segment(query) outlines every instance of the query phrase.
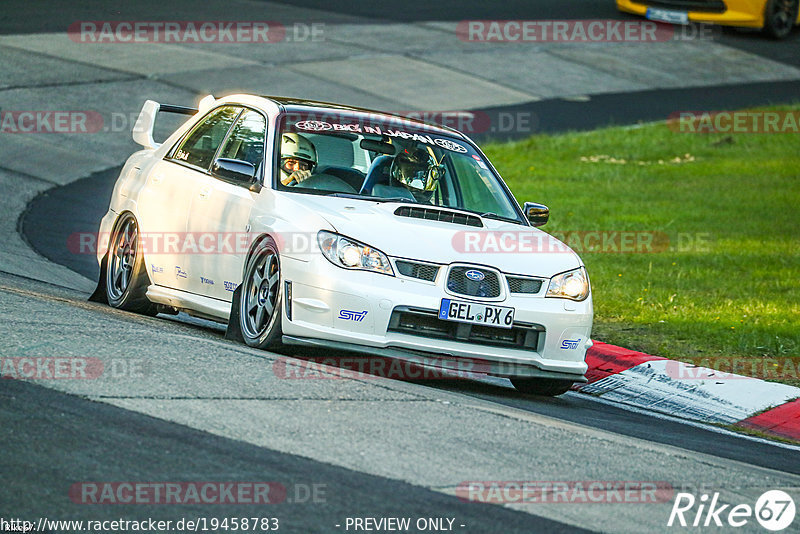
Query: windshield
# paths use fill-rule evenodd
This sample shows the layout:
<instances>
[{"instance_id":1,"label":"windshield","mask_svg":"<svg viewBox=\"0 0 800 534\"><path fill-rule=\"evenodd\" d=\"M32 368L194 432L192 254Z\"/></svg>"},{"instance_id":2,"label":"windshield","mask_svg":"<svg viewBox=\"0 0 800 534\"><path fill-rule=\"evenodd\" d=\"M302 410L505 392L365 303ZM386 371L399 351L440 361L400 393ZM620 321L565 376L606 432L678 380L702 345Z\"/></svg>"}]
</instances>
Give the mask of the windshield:
<instances>
[{"instance_id":1,"label":"windshield","mask_svg":"<svg viewBox=\"0 0 800 534\"><path fill-rule=\"evenodd\" d=\"M465 210L496 218L521 221L512 199L498 177L470 143L409 121L344 112L319 114L293 112L282 115L279 126L276 187L281 190L327 195L351 196L379 201L400 201Z\"/></svg>"}]
</instances>

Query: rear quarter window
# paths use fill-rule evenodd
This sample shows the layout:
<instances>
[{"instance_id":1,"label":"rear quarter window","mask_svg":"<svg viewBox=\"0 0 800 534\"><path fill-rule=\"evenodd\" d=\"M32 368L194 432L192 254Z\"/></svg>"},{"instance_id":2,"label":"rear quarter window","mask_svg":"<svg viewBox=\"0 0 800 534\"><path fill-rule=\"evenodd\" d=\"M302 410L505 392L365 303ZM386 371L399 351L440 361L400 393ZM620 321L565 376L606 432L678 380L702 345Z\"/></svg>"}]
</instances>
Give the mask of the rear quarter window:
<instances>
[{"instance_id":1,"label":"rear quarter window","mask_svg":"<svg viewBox=\"0 0 800 534\"><path fill-rule=\"evenodd\" d=\"M209 168L216 152L241 109L236 107L224 106L211 112L195 126L191 132L182 141L172 155L172 159L205 169Z\"/></svg>"}]
</instances>

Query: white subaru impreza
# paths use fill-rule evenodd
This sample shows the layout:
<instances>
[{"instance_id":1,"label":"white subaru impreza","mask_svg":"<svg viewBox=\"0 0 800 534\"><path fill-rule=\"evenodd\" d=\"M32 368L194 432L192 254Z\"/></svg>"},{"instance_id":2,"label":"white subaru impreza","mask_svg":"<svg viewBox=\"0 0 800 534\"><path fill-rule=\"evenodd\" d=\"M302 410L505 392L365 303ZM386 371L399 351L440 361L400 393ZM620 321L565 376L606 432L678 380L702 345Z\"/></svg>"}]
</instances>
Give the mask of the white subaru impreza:
<instances>
[{"instance_id":1,"label":"white subaru impreza","mask_svg":"<svg viewBox=\"0 0 800 534\"><path fill-rule=\"evenodd\" d=\"M220 99L205 97L196 110L146 101L132 135L143 148L127 159L100 228L109 245L97 252L102 272L94 298L117 308L144 313L186 313L227 323L229 335L261 349L285 345L334 349L423 362L455 370L469 368L492 375L508 377L521 392L557 396L584 379L593 316L590 283L582 260L564 244L537 228L548 220L548 208L529 202L522 209L490 162L472 141L457 131L385 113L318 102L236 94ZM153 140L153 128L158 111L184 113L192 117L160 145Z\"/></svg>"}]
</instances>

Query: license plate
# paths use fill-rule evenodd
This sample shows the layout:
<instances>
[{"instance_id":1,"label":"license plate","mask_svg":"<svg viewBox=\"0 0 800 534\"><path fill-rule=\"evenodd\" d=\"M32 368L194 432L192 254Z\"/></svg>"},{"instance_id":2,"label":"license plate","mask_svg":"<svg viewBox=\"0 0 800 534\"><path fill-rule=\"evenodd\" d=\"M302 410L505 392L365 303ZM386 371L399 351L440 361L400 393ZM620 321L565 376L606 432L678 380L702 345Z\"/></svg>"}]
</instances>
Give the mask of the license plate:
<instances>
[{"instance_id":1,"label":"license plate","mask_svg":"<svg viewBox=\"0 0 800 534\"><path fill-rule=\"evenodd\" d=\"M508 307L494 306L490 304L484 304L446 299L442 299L439 312L439 319L504 328L512 328L514 317L514 308Z\"/></svg>"},{"instance_id":2,"label":"license plate","mask_svg":"<svg viewBox=\"0 0 800 534\"><path fill-rule=\"evenodd\" d=\"M655 8L648 8L646 12L646 18L650 20L659 21L675 24L689 24L688 12L677 11Z\"/></svg>"}]
</instances>

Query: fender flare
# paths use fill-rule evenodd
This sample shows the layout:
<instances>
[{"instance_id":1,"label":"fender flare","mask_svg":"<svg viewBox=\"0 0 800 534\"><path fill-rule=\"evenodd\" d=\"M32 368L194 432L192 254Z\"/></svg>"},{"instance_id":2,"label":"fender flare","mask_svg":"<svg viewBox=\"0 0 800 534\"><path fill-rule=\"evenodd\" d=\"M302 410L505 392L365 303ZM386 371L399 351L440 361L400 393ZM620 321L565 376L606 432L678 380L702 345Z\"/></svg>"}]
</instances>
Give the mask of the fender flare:
<instances>
[{"instance_id":1,"label":"fender flare","mask_svg":"<svg viewBox=\"0 0 800 534\"><path fill-rule=\"evenodd\" d=\"M240 311L241 292L246 268L248 261L252 254L257 248L259 244L268 238L274 239L270 234L264 233L257 237L250 246L244 261L243 270L240 276L240 283L234 291L231 303L231 308L224 338L245 343L240 326Z\"/></svg>"}]
</instances>

